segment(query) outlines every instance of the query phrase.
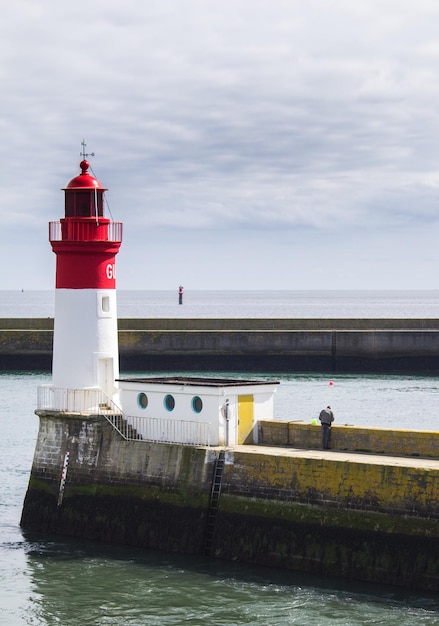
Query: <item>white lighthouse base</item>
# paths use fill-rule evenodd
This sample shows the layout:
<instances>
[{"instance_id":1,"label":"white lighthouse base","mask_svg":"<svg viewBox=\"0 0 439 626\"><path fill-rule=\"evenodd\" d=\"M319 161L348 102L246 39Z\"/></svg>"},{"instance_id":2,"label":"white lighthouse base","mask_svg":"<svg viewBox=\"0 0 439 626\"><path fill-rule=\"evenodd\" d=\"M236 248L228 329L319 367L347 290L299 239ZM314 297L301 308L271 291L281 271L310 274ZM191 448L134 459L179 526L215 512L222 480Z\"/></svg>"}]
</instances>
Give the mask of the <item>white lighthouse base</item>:
<instances>
[{"instance_id":1,"label":"white lighthouse base","mask_svg":"<svg viewBox=\"0 0 439 626\"><path fill-rule=\"evenodd\" d=\"M74 289L57 289L55 295L55 312L52 381L54 387L68 389L101 388L111 399L116 391L115 381L119 375L119 365L117 319L116 290Z\"/></svg>"}]
</instances>

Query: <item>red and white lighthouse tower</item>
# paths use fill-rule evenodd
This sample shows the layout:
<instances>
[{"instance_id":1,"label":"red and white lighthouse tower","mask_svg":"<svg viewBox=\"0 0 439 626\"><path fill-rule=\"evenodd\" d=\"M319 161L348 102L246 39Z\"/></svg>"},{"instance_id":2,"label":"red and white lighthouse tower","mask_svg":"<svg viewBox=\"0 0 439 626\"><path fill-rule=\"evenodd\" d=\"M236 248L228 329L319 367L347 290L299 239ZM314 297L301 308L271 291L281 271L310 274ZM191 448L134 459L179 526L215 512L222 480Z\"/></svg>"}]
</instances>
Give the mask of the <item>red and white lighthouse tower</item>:
<instances>
[{"instance_id":1,"label":"red and white lighthouse tower","mask_svg":"<svg viewBox=\"0 0 439 626\"><path fill-rule=\"evenodd\" d=\"M104 216L104 194L106 190L95 177L89 173L89 164L84 156L80 165L81 173L70 181L65 189L65 215L60 221L49 223L49 238L53 251L56 255L56 279L52 385L61 390L100 388L111 398L115 392L115 380L119 374L116 293L116 270L115 259L122 241L122 224Z\"/></svg>"}]
</instances>

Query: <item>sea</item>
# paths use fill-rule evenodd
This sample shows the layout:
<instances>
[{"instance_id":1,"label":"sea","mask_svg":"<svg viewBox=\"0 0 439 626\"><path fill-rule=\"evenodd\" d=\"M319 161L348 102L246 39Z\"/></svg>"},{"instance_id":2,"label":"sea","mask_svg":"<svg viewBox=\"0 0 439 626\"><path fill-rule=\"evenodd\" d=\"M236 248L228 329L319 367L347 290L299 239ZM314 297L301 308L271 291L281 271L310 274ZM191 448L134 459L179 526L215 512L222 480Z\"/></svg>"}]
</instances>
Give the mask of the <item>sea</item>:
<instances>
[{"instance_id":1,"label":"sea","mask_svg":"<svg viewBox=\"0 0 439 626\"><path fill-rule=\"evenodd\" d=\"M334 578L326 578L220 561L78 540L66 537L23 532L18 525L27 487L38 429L38 419L34 413L38 386L50 382L50 371L0 371L0 626L170 625L223 626L253 625L258 626L348 626L367 625L404 626L439 625L439 600L438 595ZM284 291L185 291L181 306L176 291L118 291L118 317L327 318L436 318L439 308L439 291ZM275 398L275 418L311 421L326 404L332 405L337 423L438 431L439 379L437 375L343 375L260 372L257 377L280 382ZM0 295L0 317L52 317L54 313L54 293L50 291L2 291ZM165 372L137 372L145 377ZM238 375L249 379L256 374L243 372Z\"/></svg>"}]
</instances>

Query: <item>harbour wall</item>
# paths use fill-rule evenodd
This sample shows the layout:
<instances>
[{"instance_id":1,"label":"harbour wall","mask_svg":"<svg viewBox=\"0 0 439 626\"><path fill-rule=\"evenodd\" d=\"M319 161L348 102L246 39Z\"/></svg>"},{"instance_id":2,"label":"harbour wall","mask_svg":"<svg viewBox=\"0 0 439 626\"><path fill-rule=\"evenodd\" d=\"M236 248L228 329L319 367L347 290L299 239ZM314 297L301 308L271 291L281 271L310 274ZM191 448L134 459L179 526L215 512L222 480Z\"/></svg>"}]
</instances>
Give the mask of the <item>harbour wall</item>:
<instances>
[{"instance_id":1,"label":"harbour wall","mask_svg":"<svg viewBox=\"0 0 439 626\"><path fill-rule=\"evenodd\" d=\"M401 456L431 458L439 458L439 431L417 431L406 429L369 428L354 426L335 425L331 427L331 448L340 451L345 451L396 456ZM258 425L258 444L270 446L292 447L302 449L320 449L322 443L321 426L297 421L259 420Z\"/></svg>"},{"instance_id":2,"label":"harbour wall","mask_svg":"<svg viewBox=\"0 0 439 626\"><path fill-rule=\"evenodd\" d=\"M226 452L220 499L214 520L214 539L209 556L323 575L330 575L435 591L439 591L439 505L437 497L439 461L371 456L253 445L233 447ZM206 554L206 535L212 511L210 496L219 449L124 440L103 417L39 411L40 427L21 523L24 529L197 555ZM69 455L64 491L60 489L66 451Z\"/></svg>"},{"instance_id":3,"label":"harbour wall","mask_svg":"<svg viewBox=\"0 0 439 626\"><path fill-rule=\"evenodd\" d=\"M349 371L376 372L399 371L414 372L439 370L439 319L180 319L118 319L120 366L123 371L154 371L166 369L185 371L311 371L340 372ZM53 319L2 318L0 322L0 369L51 369L53 333Z\"/></svg>"}]
</instances>

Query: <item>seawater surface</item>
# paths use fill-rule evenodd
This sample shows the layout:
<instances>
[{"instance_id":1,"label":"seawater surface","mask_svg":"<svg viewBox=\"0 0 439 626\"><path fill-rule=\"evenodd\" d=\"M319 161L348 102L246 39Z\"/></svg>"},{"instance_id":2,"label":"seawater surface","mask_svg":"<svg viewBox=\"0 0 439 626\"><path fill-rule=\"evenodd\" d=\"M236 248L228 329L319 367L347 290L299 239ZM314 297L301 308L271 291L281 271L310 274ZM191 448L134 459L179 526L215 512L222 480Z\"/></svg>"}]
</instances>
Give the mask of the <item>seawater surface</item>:
<instances>
[{"instance_id":1,"label":"seawater surface","mask_svg":"<svg viewBox=\"0 0 439 626\"><path fill-rule=\"evenodd\" d=\"M122 318L383 318L437 318L439 313L439 290L409 291L242 291L185 291L182 305L178 305L178 291L131 291L117 290L118 316ZM0 317L54 317L54 291L11 291L0 291Z\"/></svg>"},{"instance_id":2,"label":"seawater surface","mask_svg":"<svg viewBox=\"0 0 439 626\"><path fill-rule=\"evenodd\" d=\"M0 376L0 417L1 421L0 460L0 625L4 626L155 625L227 625L280 626L297 624L301 626L351 626L373 624L388 626L439 625L439 600L437 596L388 587L354 583L335 578L327 579L245 565L69 539L57 536L23 533L19 527L20 516L29 476L38 428L38 419L34 414L37 386L50 381L50 374L42 372L2 372ZM386 404L390 415L408 405L406 420L412 420L412 408L421 402L424 414L435 420L438 386L436 379L419 377L371 377L365 382L358 377L338 377L331 386L324 377L309 375L284 377L278 390L283 412L295 407L320 406L325 394L340 390L337 402L347 407L364 398L359 415L360 423L368 415L380 414L379 405Z\"/></svg>"},{"instance_id":3,"label":"seawater surface","mask_svg":"<svg viewBox=\"0 0 439 626\"><path fill-rule=\"evenodd\" d=\"M188 624L196 626L237 626L247 624L255 626L358 626L362 625L403 626L439 626L439 599L435 595L381 586L353 583L336 578L326 579L244 565L68 539L57 536L23 533L18 524L29 477L38 429L38 419L35 415L37 385L51 382L48 372L3 372L0 377L0 626L98 626L102 625L169 626ZM118 292L119 317L425 317L435 317L439 308L439 292L186 292L183 305L179 306L176 292ZM330 403L334 407L337 423L439 430L437 413L439 384L434 376L382 376L283 374L269 374L257 376L281 381L275 399L275 418L313 420L324 405ZM54 313L54 292L0 292L0 317L52 317ZM146 376L164 372L137 373ZM242 372L245 379L255 375Z\"/></svg>"}]
</instances>

